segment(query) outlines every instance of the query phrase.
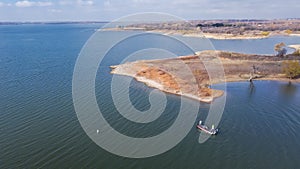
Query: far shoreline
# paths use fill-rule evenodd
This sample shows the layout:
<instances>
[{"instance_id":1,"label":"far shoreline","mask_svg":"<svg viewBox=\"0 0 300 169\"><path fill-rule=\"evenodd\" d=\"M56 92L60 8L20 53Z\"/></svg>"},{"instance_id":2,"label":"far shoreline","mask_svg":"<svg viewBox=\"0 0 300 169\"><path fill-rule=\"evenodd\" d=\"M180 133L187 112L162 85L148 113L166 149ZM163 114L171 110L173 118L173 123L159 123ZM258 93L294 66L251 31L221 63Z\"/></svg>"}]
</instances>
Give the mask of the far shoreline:
<instances>
[{"instance_id":1,"label":"far shoreline","mask_svg":"<svg viewBox=\"0 0 300 169\"><path fill-rule=\"evenodd\" d=\"M277 32L271 33L268 35L252 35L248 34L242 35L229 34L217 33L202 33L204 32L196 33L186 33L179 31L175 31L157 30L152 30L150 31L146 31L144 32L151 33L160 33L164 35L176 35L184 37L201 38L213 39L218 40L242 40L261 39L265 39L274 37L279 36L288 36L292 37L297 36L295 37L300 37L300 34L287 34L283 32ZM126 31L125 29L124 31ZM134 31L133 29L132 31Z\"/></svg>"},{"instance_id":2,"label":"far shoreline","mask_svg":"<svg viewBox=\"0 0 300 169\"><path fill-rule=\"evenodd\" d=\"M239 35L235 34L215 33L206 33L202 32L192 33L187 33L180 30L174 31L176 30L159 30L161 29L153 30L145 30L144 28L135 27L131 27L127 28L102 28L96 31L139 31L147 33L156 33L166 35L166 36L171 35L175 35L185 37L199 38L203 38L219 40L240 40L265 39L280 36L296 37L300 37L300 33L293 33L289 34L281 31L282 32L278 31L271 32L267 35L255 34L247 33L249 34Z\"/></svg>"}]
</instances>

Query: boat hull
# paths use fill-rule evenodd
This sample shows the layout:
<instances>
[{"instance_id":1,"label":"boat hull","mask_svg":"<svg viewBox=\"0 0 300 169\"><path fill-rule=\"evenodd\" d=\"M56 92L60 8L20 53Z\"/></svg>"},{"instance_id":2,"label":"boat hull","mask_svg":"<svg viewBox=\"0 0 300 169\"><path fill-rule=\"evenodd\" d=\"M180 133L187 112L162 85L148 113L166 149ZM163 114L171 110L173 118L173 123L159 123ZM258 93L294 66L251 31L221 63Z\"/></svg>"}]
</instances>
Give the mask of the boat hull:
<instances>
[{"instance_id":1,"label":"boat hull","mask_svg":"<svg viewBox=\"0 0 300 169\"><path fill-rule=\"evenodd\" d=\"M205 126L201 125L197 125L196 127L201 130L208 134L212 135L216 135L218 133L218 129L209 129Z\"/></svg>"}]
</instances>

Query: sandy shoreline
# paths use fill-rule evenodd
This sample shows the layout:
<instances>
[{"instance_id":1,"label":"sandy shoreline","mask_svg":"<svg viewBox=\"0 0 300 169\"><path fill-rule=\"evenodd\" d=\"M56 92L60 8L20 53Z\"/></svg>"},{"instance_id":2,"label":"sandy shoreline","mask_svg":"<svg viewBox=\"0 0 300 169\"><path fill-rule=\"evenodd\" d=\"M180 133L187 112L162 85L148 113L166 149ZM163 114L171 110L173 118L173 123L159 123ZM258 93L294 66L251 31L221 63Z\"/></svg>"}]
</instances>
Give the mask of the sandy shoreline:
<instances>
[{"instance_id":1,"label":"sandy shoreline","mask_svg":"<svg viewBox=\"0 0 300 169\"><path fill-rule=\"evenodd\" d=\"M182 96L188 98L198 101L206 103L211 103L214 99L219 97L223 95L225 93L223 92L217 91L217 92L215 95L215 96L203 98L198 97L198 96L187 93L179 92L179 93L168 90L165 90L164 86L160 84L153 80L142 77L138 77L134 75L130 74L115 72L117 71L113 71L110 73L115 74L122 75L126 76L133 77L136 81L141 82L145 84L149 87L154 88L166 93L173 94L178 96ZM254 79L253 81L274 81L285 82L288 84L289 82L296 83L300 83L300 79L296 79L290 80L286 78L260 78L258 79ZM232 78L225 81L226 82L212 83L213 84L231 83L236 82L249 82L249 84L250 84L249 80L237 78ZM255 82L254 83L255 86Z\"/></svg>"},{"instance_id":2,"label":"sandy shoreline","mask_svg":"<svg viewBox=\"0 0 300 169\"><path fill-rule=\"evenodd\" d=\"M269 38L275 36L300 36L300 34L287 34L283 32L278 32L270 33L269 35L253 34L238 35L232 34L214 33L183 33L180 31L166 31L158 30L154 30L152 31L147 31L145 32L161 33L165 35L178 35L186 37L204 38L220 40L241 40L246 39L244 40L251 39L260 39Z\"/></svg>"},{"instance_id":3,"label":"sandy shoreline","mask_svg":"<svg viewBox=\"0 0 300 169\"><path fill-rule=\"evenodd\" d=\"M113 74L123 75L126 76L133 77L136 81L141 82L145 84L149 87L157 89L166 93L173 94L178 96L182 96L188 98L198 101L206 103L211 103L214 99L219 97L223 95L225 93L223 92L217 91L217 92L215 95L215 96L203 98L198 97L198 96L187 93L170 91L171 90L166 90L162 84L156 82L156 81L142 77L139 77L135 75L131 74L122 73L115 71L110 72ZM274 81L285 82L288 84L289 82L296 83L300 83L300 79L292 79L292 80L285 78L274 78L270 77L268 78L262 78L252 80L254 81ZM249 84L250 84L249 80L238 78L230 78L225 81L226 82L212 83L212 85L217 84L227 83L236 82L249 82Z\"/></svg>"},{"instance_id":4,"label":"sandy shoreline","mask_svg":"<svg viewBox=\"0 0 300 169\"><path fill-rule=\"evenodd\" d=\"M279 31L269 32L268 35L263 35L263 32L259 32L255 31L251 32L248 32L242 35L238 34L234 34L216 33L204 33L199 31L195 32L187 32L180 30L147 30L143 28L127 27L129 28L110 28L100 29L97 31L141 31L149 33L159 33L165 35L177 35L185 37L205 38L211 39L222 40L233 40L252 39L260 39L269 38L275 36L300 36L300 34L293 33L289 34L285 32L281 31L282 32Z\"/></svg>"},{"instance_id":5,"label":"sandy shoreline","mask_svg":"<svg viewBox=\"0 0 300 169\"><path fill-rule=\"evenodd\" d=\"M207 103L211 103L212 102L214 98L222 96L224 93L224 92L219 90L215 90L213 91L213 95L208 97L200 97L196 95L179 90L181 91L178 91L174 90L163 85L154 80L146 78L141 76L137 76L136 71L132 71L127 69L130 67L123 65L118 65L116 66L111 66L112 72L111 70L111 74L116 74L126 76L133 77L136 81L141 82L152 88L155 88L166 93L172 94L185 97L188 98L198 101Z\"/></svg>"},{"instance_id":6,"label":"sandy shoreline","mask_svg":"<svg viewBox=\"0 0 300 169\"><path fill-rule=\"evenodd\" d=\"M294 45L288 45L289 48L295 49L295 51L300 51L300 44L296 44Z\"/></svg>"}]
</instances>

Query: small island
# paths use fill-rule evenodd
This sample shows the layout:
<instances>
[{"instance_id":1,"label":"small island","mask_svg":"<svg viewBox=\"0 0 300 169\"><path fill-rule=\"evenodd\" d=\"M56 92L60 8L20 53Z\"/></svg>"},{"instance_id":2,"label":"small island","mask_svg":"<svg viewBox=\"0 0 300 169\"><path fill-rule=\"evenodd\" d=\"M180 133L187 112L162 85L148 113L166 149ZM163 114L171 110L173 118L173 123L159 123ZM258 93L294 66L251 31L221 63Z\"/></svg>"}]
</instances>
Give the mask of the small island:
<instances>
[{"instance_id":1,"label":"small island","mask_svg":"<svg viewBox=\"0 0 300 169\"><path fill-rule=\"evenodd\" d=\"M130 76L134 78L138 81L142 82L149 86L165 92L183 96L203 102L210 103L216 98L222 96L224 92L219 90L211 89L210 85L219 83L239 81L248 81L252 82L253 79L268 80L287 80L287 73L284 72L285 68L290 62L299 65L300 55L290 54L283 57L277 56L266 55L246 54L233 52L219 51L201 51L193 55L185 56L181 56L176 58L153 60L143 60L116 65L111 66L111 74L116 74ZM203 62L204 60L206 64L215 61L221 61L224 68L225 79L210 79ZM189 71L183 71L182 64L186 65ZM193 86L197 85L197 90L194 90ZM294 80L299 82L299 79Z\"/></svg>"}]
</instances>

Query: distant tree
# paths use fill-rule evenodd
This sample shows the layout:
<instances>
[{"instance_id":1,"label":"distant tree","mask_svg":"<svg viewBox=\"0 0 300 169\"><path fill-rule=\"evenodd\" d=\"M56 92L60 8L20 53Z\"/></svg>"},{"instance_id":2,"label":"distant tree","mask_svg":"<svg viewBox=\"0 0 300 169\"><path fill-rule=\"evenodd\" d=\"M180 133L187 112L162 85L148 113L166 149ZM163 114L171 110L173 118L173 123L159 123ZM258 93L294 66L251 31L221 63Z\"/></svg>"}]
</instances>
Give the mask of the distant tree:
<instances>
[{"instance_id":1,"label":"distant tree","mask_svg":"<svg viewBox=\"0 0 300 169\"><path fill-rule=\"evenodd\" d=\"M276 56L280 57L284 57L286 55L287 51L286 47L285 49L286 45L282 42L280 43L279 43L274 46L274 50L277 52Z\"/></svg>"},{"instance_id":2,"label":"distant tree","mask_svg":"<svg viewBox=\"0 0 300 169\"><path fill-rule=\"evenodd\" d=\"M253 72L253 74L257 74L258 72L259 67L258 67L254 65L252 66Z\"/></svg>"},{"instance_id":3,"label":"distant tree","mask_svg":"<svg viewBox=\"0 0 300 169\"><path fill-rule=\"evenodd\" d=\"M295 60L294 61L290 60L288 61L284 61L283 64L283 73L290 79L296 78L296 77L300 75L300 66L299 61Z\"/></svg>"},{"instance_id":4,"label":"distant tree","mask_svg":"<svg viewBox=\"0 0 300 169\"><path fill-rule=\"evenodd\" d=\"M214 27L224 27L224 24L222 23L216 23L211 25Z\"/></svg>"},{"instance_id":5,"label":"distant tree","mask_svg":"<svg viewBox=\"0 0 300 169\"><path fill-rule=\"evenodd\" d=\"M202 24L197 24L196 27L204 27L204 25Z\"/></svg>"}]
</instances>

